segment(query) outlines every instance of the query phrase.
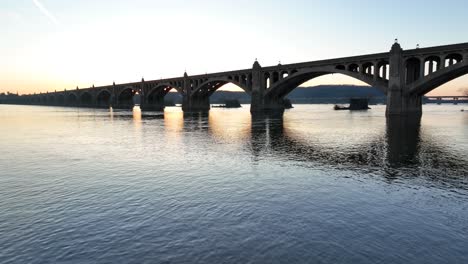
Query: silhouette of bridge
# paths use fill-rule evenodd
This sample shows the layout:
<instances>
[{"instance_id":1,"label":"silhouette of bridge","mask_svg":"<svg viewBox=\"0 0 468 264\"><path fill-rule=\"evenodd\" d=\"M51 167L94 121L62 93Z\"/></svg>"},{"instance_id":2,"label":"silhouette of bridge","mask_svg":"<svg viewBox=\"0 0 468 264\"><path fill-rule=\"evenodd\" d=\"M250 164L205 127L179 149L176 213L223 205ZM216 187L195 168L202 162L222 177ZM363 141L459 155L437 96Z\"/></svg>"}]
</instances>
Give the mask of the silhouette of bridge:
<instances>
[{"instance_id":1,"label":"silhouette of bridge","mask_svg":"<svg viewBox=\"0 0 468 264\"><path fill-rule=\"evenodd\" d=\"M429 100L425 102L435 102L439 104L444 103L442 102L447 102L456 104L461 103L468 103L468 96L425 96L425 99Z\"/></svg>"},{"instance_id":2,"label":"silhouette of bridge","mask_svg":"<svg viewBox=\"0 0 468 264\"><path fill-rule=\"evenodd\" d=\"M237 85L251 96L251 113L283 112L285 108L284 99L294 88L307 81L328 74L343 74L361 81L381 90L387 97L386 116L422 116L422 96L443 84L468 73L468 43L403 50L396 40L389 52L317 61L263 67L256 60L252 68L240 70L190 76L186 73L181 77L148 81L143 79L139 82L112 85L82 89L77 89L47 93L24 95L20 97L19 103L26 104L90 107L109 107L127 109L134 107L133 96L137 93L141 95L141 110L155 110L159 111L164 109L164 96L173 89L183 96L182 109L187 112L208 111L210 107L210 96L218 89L224 85L230 83Z\"/></svg>"}]
</instances>

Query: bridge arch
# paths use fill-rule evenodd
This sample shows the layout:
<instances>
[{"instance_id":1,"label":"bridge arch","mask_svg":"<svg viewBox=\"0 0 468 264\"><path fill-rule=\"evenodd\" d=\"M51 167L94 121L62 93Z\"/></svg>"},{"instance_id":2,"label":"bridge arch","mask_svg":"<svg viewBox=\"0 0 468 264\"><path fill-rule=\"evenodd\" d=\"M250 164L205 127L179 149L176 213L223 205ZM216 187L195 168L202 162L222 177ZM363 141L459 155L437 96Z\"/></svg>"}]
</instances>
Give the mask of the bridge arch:
<instances>
[{"instance_id":1,"label":"bridge arch","mask_svg":"<svg viewBox=\"0 0 468 264\"><path fill-rule=\"evenodd\" d=\"M354 78L380 90L386 94L387 85L387 81L383 79L375 79L374 76L367 74L362 74L358 72L352 72L348 70L340 70L342 69L341 65L337 65L339 66L316 69L298 71L292 75L291 75L275 84L270 88L266 90L265 96L270 99L280 98L284 98L288 94L295 89L300 85L305 82L325 75L332 74L342 74Z\"/></svg>"},{"instance_id":2,"label":"bridge arch","mask_svg":"<svg viewBox=\"0 0 468 264\"><path fill-rule=\"evenodd\" d=\"M381 60L377 62L376 67L377 67L375 72L373 73L377 75L377 77L385 80L389 80L389 71L390 73L389 66L389 61L385 60Z\"/></svg>"},{"instance_id":3,"label":"bridge arch","mask_svg":"<svg viewBox=\"0 0 468 264\"><path fill-rule=\"evenodd\" d=\"M239 87L243 90L248 94L251 95L251 91L246 83L250 81L248 80L247 76L239 76L238 81L235 79L223 78L215 79L211 79L206 81L202 83L192 91L191 96L200 96L207 97L211 96L214 92L223 86L229 83L233 84Z\"/></svg>"},{"instance_id":4,"label":"bridge arch","mask_svg":"<svg viewBox=\"0 0 468 264\"><path fill-rule=\"evenodd\" d=\"M363 67L362 72L365 74L371 75L374 74L375 69L374 64L375 63L369 62L365 63L364 63L362 67Z\"/></svg>"},{"instance_id":5,"label":"bridge arch","mask_svg":"<svg viewBox=\"0 0 468 264\"><path fill-rule=\"evenodd\" d=\"M334 68L338 70L344 70L342 71L346 70L346 66L344 65L338 65Z\"/></svg>"},{"instance_id":6,"label":"bridge arch","mask_svg":"<svg viewBox=\"0 0 468 264\"><path fill-rule=\"evenodd\" d=\"M158 84L148 90L144 96L145 96L143 106L139 106L148 110L153 110L162 111L166 105L167 104L172 105L176 103L174 102L166 102L165 99L166 95L172 90L174 89L176 90L178 94L183 95L182 91L178 88L175 87L168 83L164 84Z\"/></svg>"},{"instance_id":7,"label":"bridge arch","mask_svg":"<svg viewBox=\"0 0 468 264\"><path fill-rule=\"evenodd\" d=\"M86 92L81 93L79 100L80 104L80 105L85 106L91 106L92 104L93 98L91 94L92 93Z\"/></svg>"},{"instance_id":8,"label":"bridge arch","mask_svg":"<svg viewBox=\"0 0 468 264\"><path fill-rule=\"evenodd\" d=\"M168 92L169 92L174 89L178 92L178 93L183 94L183 89L180 88L182 85L179 87L179 83L176 83L176 85L174 85L171 83L161 83L156 85L155 85L148 89L146 93L147 95L148 96L152 94L160 92L161 90L165 90Z\"/></svg>"},{"instance_id":9,"label":"bridge arch","mask_svg":"<svg viewBox=\"0 0 468 264\"><path fill-rule=\"evenodd\" d=\"M47 99L47 104L52 105L53 105L57 102L56 101L55 95L48 95L46 101Z\"/></svg>"},{"instance_id":10,"label":"bridge arch","mask_svg":"<svg viewBox=\"0 0 468 264\"><path fill-rule=\"evenodd\" d=\"M64 105L65 103L65 96L62 94L57 94L56 99L56 103L59 105Z\"/></svg>"},{"instance_id":11,"label":"bridge arch","mask_svg":"<svg viewBox=\"0 0 468 264\"><path fill-rule=\"evenodd\" d=\"M463 55L462 55L458 53L452 53L448 55L446 55L444 60L445 66L451 66L455 64L459 63L463 61Z\"/></svg>"},{"instance_id":12,"label":"bridge arch","mask_svg":"<svg viewBox=\"0 0 468 264\"><path fill-rule=\"evenodd\" d=\"M446 67L435 72L427 76L412 84L410 88L410 94L420 96L422 96L441 86L446 83L468 74L468 64L465 60L460 62L452 65L453 66Z\"/></svg>"},{"instance_id":13,"label":"bridge arch","mask_svg":"<svg viewBox=\"0 0 468 264\"><path fill-rule=\"evenodd\" d=\"M269 72L265 72L267 73L264 73L264 80L265 86L266 88L270 88L270 87L272 84L272 80L271 76Z\"/></svg>"},{"instance_id":14,"label":"bridge arch","mask_svg":"<svg viewBox=\"0 0 468 264\"><path fill-rule=\"evenodd\" d=\"M36 95L34 95L32 99L32 102L35 104L40 104L41 102L41 97Z\"/></svg>"},{"instance_id":15,"label":"bridge arch","mask_svg":"<svg viewBox=\"0 0 468 264\"><path fill-rule=\"evenodd\" d=\"M353 72L359 72L360 70L360 68L358 64L354 63L350 64L348 67L348 71Z\"/></svg>"},{"instance_id":16,"label":"bridge arch","mask_svg":"<svg viewBox=\"0 0 468 264\"><path fill-rule=\"evenodd\" d=\"M96 102L98 107L103 107L107 108L111 106L111 102L112 94L109 90L105 89L103 89L99 91L96 97Z\"/></svg>"},{"instance_id":17,"label":"bridge arch","mask_svg":"<svg viewBox=\"0 0 468 264\"><path fill-rule=\"evenodd\" d=\"M412 57L405 60L405 76L406 84L410 84L416 81L422 77L421 74L422 69L421 68L421 60L416 57Z\"/></svg>"},{"instance_id":18,"label":"bridge arch","mask_svg":"<svg viewBox=\"0 0 468 264\"><path fill-rule=\"evenodd\" d=\"M66 103L69 105L73 105L71 106L77 105L78 101L78 98L76 94L74 93L69 93L66 98Z\"/></svg>"},{"instance_id":19,"label":"bridge arch","mask_svg":"<svg viewBox=\"0 0 468 264\"><path fill-rule=\"evenodd\" d=\"M134 107L134 103L133 99L135 95L139 92L139 89L132 86L129 86L122 88L120 92L117 95L117 103L116 108L131 109Z\"/></svg>"},{"instance_id":20,"label":"bridge arch","mask_svg":"<svg viewBox=\"0 0 468 264\"><path fill-rule=\"evenodd\" d=\"M425 58L424 59L424 65L425 69L424 74L425 76L429 75L437 70L442 68L442 64L443 60L441 57L433 55L432 55Z\"/></svg>"}]
</instances>

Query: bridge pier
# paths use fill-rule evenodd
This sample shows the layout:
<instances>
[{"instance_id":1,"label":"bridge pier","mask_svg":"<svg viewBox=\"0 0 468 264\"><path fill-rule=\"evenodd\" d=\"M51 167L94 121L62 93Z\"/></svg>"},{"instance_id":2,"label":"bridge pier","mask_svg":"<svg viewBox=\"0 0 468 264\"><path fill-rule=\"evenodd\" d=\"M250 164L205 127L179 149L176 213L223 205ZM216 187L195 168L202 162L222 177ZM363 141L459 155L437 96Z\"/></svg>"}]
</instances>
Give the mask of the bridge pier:
<instances>
[{"instance_id":1,"label":"bridge pier","mask_svg":"<svg viewBox=\"0 0 468 264\"><path fill-rule=\"evenodd\" d=\"M133 98L127 99L122 99L117 96L113 96L112 101L112 108L114 109L129 110L133 109L134 105Z\"/></svg>"},{"instance_id":2,"label":"bridge pier","mask_svg":"<svg viewBox=\"0 0 468 264\"><path fill-rule=\"evenodd\" d=\"M183 84L184 82L182 109L183 111L188 113L195 112L208 112L210 109L210 102L209 95L205 95L194 92L195 88L194 84L190 80L186 72L184 74L184 79Z\"/></svg>"},{"instance_id":3,"label":"bridge pier","mask_svg":"<svg viewBox=\"0 0 468 264\"><path fill-rule=\"evenodd\" d=\"M119 104L115 104L117 105L113 106L114 109L129 110L133 109L134 105L133 103L121 103Z\"/></svg>"},{"instance_id":4,"label":"bridge pier","mask_svg":"<svg viewBox=\"0 0 468 264\"><path fill-rule=\"evenodd\" d=\"M140 93L140 107L141 111L164 111L165 107L164 98L165 94L160 94L162 93L157 90L152 92L146 89L145 88L145 81L142 77Z\"/></svg>"},{"instance_id":5,"label":"bridge pier","mask_svg":"<svg viewBox=\"0 0 468 264\"><path fill-rule=\"evenodd\" d=\"M389 91L389 93L387 96L387 105L386 114L387 118L398 117L422 117L422 97L414 95L408 95L401 92L395 91Z\"/></svg>"},{"instance_id":6,"label":"bridge pier","mask_svg":"<svg viewBox=\"0 0 468 264\"><path fill-rule=\"evenodd\" d=\"M140 104L140 109L143 111L164 111L165 107L164 102L160 103L154 104L156 103L150 104Z\"/></svg>"},{"instance_id":7,"label":"bridge pier","mask_svg":"<svg viewBox=\"0 0 468 264\"><path fill-rule=\"evenodd\" d=\"M123 100L121 101L116 99L112 104L112 108L116 109L129 110L133 109L134 105L134 104L133 100Z\"/></svg>"},{"instance_id":8,"label":"bridge pier","mask_svg":"<svg viewBox=\"0 0 468 264\"><path fill-rule=\"evenodd\" d=\"M185 112L208 112L210 109L210 103L209 96L205 96L203 97L194 95L190 95L184 94L183 98L182 109Z\"/></svg>"},{"instance_id":9,"label":"bridge pier","mask_svg":"<svg viewBox=\"0 0 468 264\"><path fill-rule=\"evenodd\" d=\"M418 146L420 139L420 118L404 117L392 118L387 119L386 126L387 155L387 160L392 167L399 167L406 164L410 164L416 162L415 158L417 154Z\"/></svg>"},{"instance_id":10,"label":"bridge pier","mask_svg":"<svg viewBox=\"0 0 468 264\"><path fill-rule=\"evenodd\" d=\"M406 69L403 57L403 51L401 47L398 43L394 43L390 52L390 72L387 96L386 114L387 118L398 117L409 117L420 118L422 114L422 96L410 94L408 85L406 83ZM419 69L415 68L413 72L408 75L412 75L413 79L423 77L418 75L419 73ZM418 73L414 72L418 71Z\"/></svg>"},{"instance_id":11,"label":"bridge pier","mask_svg":"<svg viewBox=\"0 0 468 264\"><path fill-rule=\"evenodd\" d=\"M266 83L262 72L262 68L257 60L253 65L252 72L252 85L251 106L250 111L252 115L258 115L281 114L285 111L284 99L280 98L271 98L265 96L266 88Z\"/></svg>"},{"instance_id":12,"label":"bridge pier","mask_svg":"<svg viewBox=\"0 0 468 264\"><path fill-rule=\"evenodd\" d=\"M152 98L152 100L149 100L149 98L145 98L143 95L141 98L140 109L143 111L164 111L165 108L164 97L160 97Z\"/></svg>"},{"instance_id":13,"label":"bridge pier","mask_svg":"<svg viewBox=\"0 0 468 264\"><path fill-rule=\"evenodd\" d=\"M251 114L254 115L276 115L284 113L284 112L286 108L284 99L280 98L276 99L268 98L264 97L259 100L255 100L255 104L254 101L254 96L252 96L251 110Z\"/></svg>"}]
</instances>

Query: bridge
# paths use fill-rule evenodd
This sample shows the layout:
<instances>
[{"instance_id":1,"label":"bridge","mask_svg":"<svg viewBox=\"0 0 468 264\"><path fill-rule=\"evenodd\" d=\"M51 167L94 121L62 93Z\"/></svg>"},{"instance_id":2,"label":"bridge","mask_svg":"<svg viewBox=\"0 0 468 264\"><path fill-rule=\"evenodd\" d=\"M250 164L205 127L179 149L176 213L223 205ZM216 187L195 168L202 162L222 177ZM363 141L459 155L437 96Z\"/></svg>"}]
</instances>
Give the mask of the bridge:
<instances>
[{"instance_id":1,"label":"bridge","mask_svg":"<svg viewBox=\"0 0 468 264\"><path fill-rule=\"evenodd\" d=\"M134 106L132 98L137 92L141 97L141 106L142 111L151 110L160 111L164 109L164 97L173 89L183 97L182 109L186 112L208 111L210 107L210 96L218 89L224 85L230 83L237 85L251 96L251 114L260 113L281 112L285 109L284 98L293 90L306 81L328 74L342 74L359 80L381 90L387 96L387 104L386 113L387 117L396 116L422 116L422 96L443 84L468 73L468 43L404 50L396 40L389 52L317 61L263 67L256 60L252 68L232 71L189 76L186 72L182 77L147 81L143 80L134 83L114 84L106 86L67 90L48 93L34 94L20 96L19 103L30 104L86 107L108 107L130 109Z\"/></svg>"},{"instance_id":2,"label":"bridge","mask_svg":"<svg viewBox=\"0 0 468 264\"><path fill-rule=\"evenodd\" d=\"M468 95L466 96L425 96L426 102L435 102L438 104L440 104L444 102L456 104L461 103L468 103Z\"/></svg>"}]
</instances>

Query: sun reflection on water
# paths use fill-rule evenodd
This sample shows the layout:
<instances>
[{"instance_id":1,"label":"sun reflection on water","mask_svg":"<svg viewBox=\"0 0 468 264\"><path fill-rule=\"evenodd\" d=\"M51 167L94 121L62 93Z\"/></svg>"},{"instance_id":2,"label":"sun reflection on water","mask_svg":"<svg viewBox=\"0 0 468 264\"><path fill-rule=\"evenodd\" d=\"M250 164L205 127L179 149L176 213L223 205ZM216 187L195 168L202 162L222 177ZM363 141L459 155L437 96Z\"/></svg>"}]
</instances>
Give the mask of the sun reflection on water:
<instances>
[{"instance_id":1,"label":"sun reflection on water","mask_svg":"<svg viewBox=\"0 0 468 264\"><path fill-rule=\"evenodd\" d=\"M178 137L177 135L183 130L184 126L184 122L183 113L180 109L172 107L169 107L165 109L164 116L164 128L166 132L167 135L171 135L173 137Z\"/></svg>"},{"instance_id":2,"label":"sun reflection on water","mask_svg":"<svg viewBox=\"0 0 468 264\"><path fill-rule=\"evenodd\" d=\"M214 137L219 140L226 141L240 142L244 141L250 137L251 131L251 118L250 113L246 113L239 108L239 111L228 109L230 110L225 110L211 111L208 117L209 130Z\"/></svg>"}]
</instances>

